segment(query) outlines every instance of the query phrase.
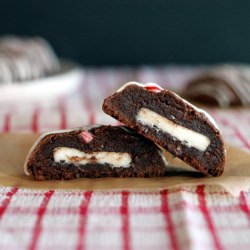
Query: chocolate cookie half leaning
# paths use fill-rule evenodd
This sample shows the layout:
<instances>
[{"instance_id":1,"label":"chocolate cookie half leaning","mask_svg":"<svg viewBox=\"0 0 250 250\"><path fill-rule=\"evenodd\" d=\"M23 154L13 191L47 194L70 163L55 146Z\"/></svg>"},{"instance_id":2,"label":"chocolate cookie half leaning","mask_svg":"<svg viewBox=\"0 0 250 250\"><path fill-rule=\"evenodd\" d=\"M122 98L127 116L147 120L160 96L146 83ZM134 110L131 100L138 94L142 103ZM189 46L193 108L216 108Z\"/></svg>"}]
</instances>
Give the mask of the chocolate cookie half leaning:
<instances>
[{"instance_id":1,"label":"chocolate cookie half leaning","mask_svg":"<svg viewBox=\"0 0 250 250\"><path fill-rule=\"evenodd\" d=\"M104 100L103 107L104 112L105 112L136 131L164 148L175 156L178 157L187 163L206 175L219 176L223 173L225 162L225 149L221 133L211 116L204 111L197 108L176 94L170 91L162 89L159 85L151 83L147 84L142 84L135 82L129 82L122 87L115 93Z\"/></svg>"},{"instance_id":2,"label":"chocolate cookie half leaning","mask_svg":"<svg viewBox=\"0 0 250 250\"><path fill-rule=\"evenodd\" d=\"M125 127L119 126L95 126L93 127L86 127L68 130L62 130L43 134L35 143L27 156L24 166L24 170L27 175L31 175L37 180L62 180L86 177L150 177L161 176L164 174L167 163L160 150L155 144L143 137Z\"/></svg>"}]
</instances>

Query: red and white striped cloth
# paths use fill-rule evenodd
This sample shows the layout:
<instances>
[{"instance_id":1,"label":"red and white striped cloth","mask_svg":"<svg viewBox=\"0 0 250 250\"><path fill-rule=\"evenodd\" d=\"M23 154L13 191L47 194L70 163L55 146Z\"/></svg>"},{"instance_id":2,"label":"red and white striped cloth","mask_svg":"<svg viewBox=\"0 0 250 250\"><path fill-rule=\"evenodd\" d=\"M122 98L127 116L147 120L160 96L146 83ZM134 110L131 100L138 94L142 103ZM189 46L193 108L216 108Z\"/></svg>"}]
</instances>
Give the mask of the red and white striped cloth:
<instances>
[{"instance_id":1,"label":"red and white striped cloth","mask_svg":"<svg viewBox=\"0 0 250 250\"><path fill-rule=\"evenodd\" d=\"M166 190L137 190L105 191L67 191L51 190L41 191L4 187L0 188L0 249L80 249L122 249L126 250L135 249L217 249L250 249L250 193L242 190L239 197L233 197L219 186L197 186ZM81 89L76 93L53 100L47 100L37 103L22 103L0 106L0 132L37 132L75 127L94 123L103 124L116 124L117 122L103 113L101 107L103 98L113 92L123 83L132 80L143 82L157 82L166 88L179 89L194 74L201 69L184 67L154 67L143 67L135 69L127 68L114 69L110 68L96 69L92 68L86 69ZM214 116L222 130L226 141L245 150L250 151L250 114L247 109L226 111L210 109L210 113Z\"/></svg>"}]
</instances>

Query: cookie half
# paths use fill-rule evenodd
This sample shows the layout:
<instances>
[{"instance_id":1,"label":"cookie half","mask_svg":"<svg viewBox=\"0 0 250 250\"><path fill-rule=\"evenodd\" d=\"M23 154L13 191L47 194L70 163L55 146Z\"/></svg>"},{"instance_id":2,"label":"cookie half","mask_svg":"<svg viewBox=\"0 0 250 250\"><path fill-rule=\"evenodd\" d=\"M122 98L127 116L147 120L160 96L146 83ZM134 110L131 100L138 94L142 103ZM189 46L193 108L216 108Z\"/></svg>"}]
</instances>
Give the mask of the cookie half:
<instances>
[{"instance_id":1,"label":"cookie half","mask_svg":"<svg viewBox=\"0 0 250 250\"><path fill-rule=\"evenodd\" d=\"M202 110L197 108L176 94L170 91L162 89L159 85L152 83L146 84L142 84L135 82L128 82L115 93L104 100L103 107L104 112L105 112L154 142L206 175L219 176L223 173L225 162L225 148L221 133L213 118L209 114Z\"/></svg>"},{"instance_id":2,"label":"cookie half","mask_svg":"<svg viewBox=\"0 0 250 250\"><path fill-rule=\"evenodd\" d=\"M35 143L27 156L24 166L24 170L27 175L31 175L37 180L65 180L84 177L156 177L164 175L167 162L163 156L161 151L154 143L138 134L123 126L96 126L92 127L86 127L68 130L62 130L43 134Z\"/></svg>"}]
</instances>

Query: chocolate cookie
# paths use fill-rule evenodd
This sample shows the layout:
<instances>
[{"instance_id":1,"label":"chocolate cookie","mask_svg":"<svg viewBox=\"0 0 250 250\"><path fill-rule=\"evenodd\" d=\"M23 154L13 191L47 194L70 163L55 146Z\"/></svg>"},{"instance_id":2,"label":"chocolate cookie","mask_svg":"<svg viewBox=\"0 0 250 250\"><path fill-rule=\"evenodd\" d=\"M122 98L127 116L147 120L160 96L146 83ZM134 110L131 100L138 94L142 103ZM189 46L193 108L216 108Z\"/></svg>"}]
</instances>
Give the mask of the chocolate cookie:
<instances>
[{"instance_id":1,"label":"chocolate cookie","mask_svg":"<svg viewBox=\"0 0 250 250\"><path fill-rule=\"evenodd\" d=\"M220 107L241 106L250 106L250 67L246 65L232 65L222 65L214 67L206 71L189 81L186 87L183 92L186 98L190 99L207 104L215 105Z\"/></svg>"},{"instance_id":2,"label":"chocolate cookie","mask_svg":"<svg viewBox=\"0 0 250 250\"><path fill-rule=\"evenodd\" d=\"M204 111L197 108L171 91L165 90L155 84L143 84L131 82L126 84L115 93L104 100L103 107L104 112L105 112L136 131L164 148L175 156L181 159L206 175L219 176L223 173L225 162L225 149L221 133L211 116Z\"/></svg>"},{"instance_id":3,"label":"chocolate cookie","mask_svg":"<svg viewBox=\"0 0 250 250\"><path fill-rule=\"evenodd\" d=\"M127 128L122 126L96 126L94 127L86 127L68 130L57 131L43 134L36 142L31 149L26 159L24 166L24 170L27 175L31 175L37 180L65 180L84 177L149 177L163 176L167 162L163 156L161 151L155 144Z\"/></svg>"},{"instance_id":4,"label":"chocolate cookie","mask_svg":"<svg viewBox=\"0 0 250 250\"><path fill-rule=\"evenodd\" d=\"M9 36L0 38L0 84L9 84L13 82L19 83L48 76L59 72L60 68L60 62L49 43L45 40L39 37L35 37L31 38L21 37Z\"/></svg>"}]
</instances>

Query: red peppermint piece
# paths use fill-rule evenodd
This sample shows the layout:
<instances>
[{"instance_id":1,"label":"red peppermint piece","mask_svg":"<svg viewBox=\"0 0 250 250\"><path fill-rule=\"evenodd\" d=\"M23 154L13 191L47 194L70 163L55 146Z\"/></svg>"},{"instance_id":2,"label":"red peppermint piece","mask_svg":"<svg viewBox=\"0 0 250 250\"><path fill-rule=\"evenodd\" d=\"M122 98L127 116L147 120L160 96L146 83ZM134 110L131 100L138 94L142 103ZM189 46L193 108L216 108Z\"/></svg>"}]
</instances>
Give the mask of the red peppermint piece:
<instances>
[{"instance_id":1,"label":"red peppermint piece","mask_svg":"<svg viewBox=\"0 0 250 250\"><path fill-rule=\"evenodd\" d=\"M91 142L93 140L93 136L90 132L86 131L84 131L80 133L81 138L87 143Z\"/></svg>"},{"instance_id":2,"label":"red peppermint piece","mask_svg":"<svg viewBox=\"0 0 250 250\"><path fill-rule=\"evenodd\" d=\"M155 85L147 85L149 86L145 86L145 89L149 91L158 92L162 90L162 88Z\"/></svg>"}]
</instances>

